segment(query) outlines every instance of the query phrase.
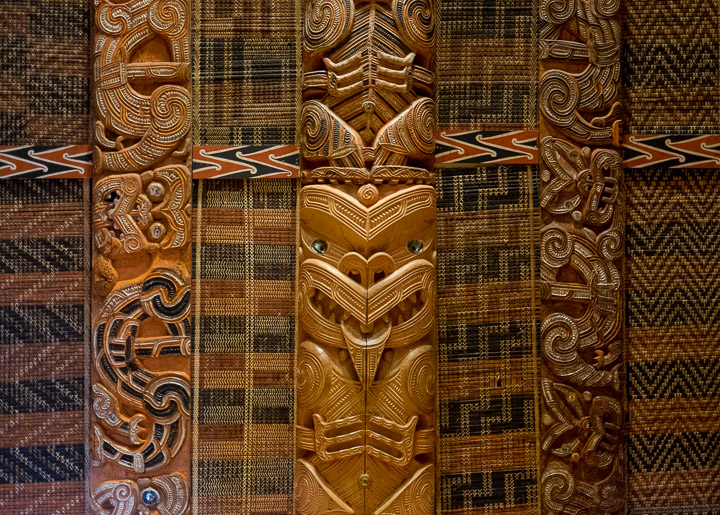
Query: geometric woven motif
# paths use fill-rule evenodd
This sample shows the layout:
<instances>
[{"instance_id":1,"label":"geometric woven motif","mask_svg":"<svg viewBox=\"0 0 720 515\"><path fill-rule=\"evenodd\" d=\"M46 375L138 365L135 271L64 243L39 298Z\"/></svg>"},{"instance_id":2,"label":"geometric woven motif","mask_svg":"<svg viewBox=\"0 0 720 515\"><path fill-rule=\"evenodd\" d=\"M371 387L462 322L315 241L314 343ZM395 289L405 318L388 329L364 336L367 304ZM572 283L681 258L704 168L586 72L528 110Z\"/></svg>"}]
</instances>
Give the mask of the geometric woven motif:
<instances>
[{"instance_id":1,"label":"geometric woven motif","mask_svg":"<svg viewBox=\"0 0 720 515\"><path fill-rule=\"evenodd\" d=\"M286 145L295 143L297 75L295 20L295 2L291 0L258 1L254 0L193 0L193 141L195 145Z\"/></svg>"},{"instance_id":2,"label":"geometric woven motif","mask_svg":"<svg viewBox=\"0 0 720 515\"><path fill-rule=\"evenodd\" d=\"M85 500L85 420L84 411L86 327L89 297L85 250L89 226L89 183L80 179L46 181L0 180L0 339L0 513L83 513Z\"/></svg>"},{"instance_id":3,"label":"geometric woven motif","mask_svg":"<svg viewBox=\"0 0 720 515\"><path fill-rule=\"evenodd\" d=\"M194 211L194 287L193 297L195 350L193 490L194 514L243 513L291 513L293 476L293 391L295 252L295 203L296 181L283 179L258 180L215 180L195 181L196 203Z\"/></svg>"},{"instance_id":4,"label":"geometric woven motif","mask_svg":"<svg viewBox=\"0 0 720 515\"><path fill-rule=\"evenodd\" d=\"M534 250L538 224L533 176L538 168L525 166L501 166L492 168L437 169L438 213L437 233L438 313L440 436L438 460L441 478L440 499L442 513L537 513L537 437L536 433L537 401L536 331Z\"/></svg>"},{"instance_id":5,"label":"geometric woven motif","mask_svg":"<svg viewBox=\"0 0 720 515\"><path fill-rule=\"evenodd\" d=\"M720 357L720 193L720 170L695 170L643 169L626 171L627 201L626 253L627 387L629 421L627 428L629 513L647 514L666 513L720 513Z\"/></svg>"},{"instance_id":6,"label":"geometric woven motif","mask_svg":"<svg viewBox=\"0 0 720 515\"><path fill-rule=\"evenodd\" d=\"M3 0L0 12L0 107L0 145L63 145L84 144L88 142L90 131L90 79L91 75L90 54L90 0Z\"/></svg>"},{"instance_id":7,"label":"geometric woven motif","mask_svg":"<svg viewBox=\"0 0 720 515\"><path fill-rule=\"evenodd\" d=\"M626 126L628 134L720 134L720 23L720 3L716 0L678 0L660 3L655 0L625 0L623 16L624 45L622 55L622 74L625 99L623 103L626 110Z\"/></svg>"}]
</instances>

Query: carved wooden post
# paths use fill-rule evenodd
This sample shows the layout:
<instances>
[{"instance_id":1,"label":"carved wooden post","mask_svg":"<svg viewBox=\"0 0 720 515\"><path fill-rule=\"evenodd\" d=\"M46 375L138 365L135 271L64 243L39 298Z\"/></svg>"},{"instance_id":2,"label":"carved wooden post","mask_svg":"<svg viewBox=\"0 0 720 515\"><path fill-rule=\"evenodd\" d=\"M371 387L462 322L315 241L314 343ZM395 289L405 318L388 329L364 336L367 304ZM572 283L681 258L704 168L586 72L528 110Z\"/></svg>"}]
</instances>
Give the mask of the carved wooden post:
<instances>
[{"instance_id":1,"label":"carved wooden post","mask_svg":"<svg viewBox=\"0 0 720 515\"><path fill-rule=\"evenodd\" d=\"M618 16L620 0L540 0L540 17L547 22L541 33L540 123L541 289L541 340L542 358L541 381L541 513L622 513L625 505L625 461L622 434L623 416L623 300L622 267L624 235L624 202L622 186L622 160L620 154L619 88L621 37Z\"/></svg>"},{"instance_id":2,"label":"carved wooden post","mask_svg":"<svg viewBox=\"0 0 720 515\"><path fill-rule=\"evenodd\" d=\"M432 168L435 139L435 65L435 5L433 0L305 0L303 46L304 71L301 146L303 186L299 195L300 237L298 289L298 315L295 507L299 514L339 513L426 514L434 512L436 407L435 240L436 198Z\"/></svg>"},{"instance_id":3,"label":"carved wooden post","mask_svg":"<svg viewBox=\"0 0 720 515\"><path fill-rule=\"evenodd\" d=\"M93 207L93 283L91 375L91 448L90 491L93 512L114 514L159 513L176 515L186 512L189 500L190 368L191 175L189 169L190 148L189 37L189 0L131 0L122 3L108 0L95 0L94 73L95 133Z\"/></svg>"}]
</instances>

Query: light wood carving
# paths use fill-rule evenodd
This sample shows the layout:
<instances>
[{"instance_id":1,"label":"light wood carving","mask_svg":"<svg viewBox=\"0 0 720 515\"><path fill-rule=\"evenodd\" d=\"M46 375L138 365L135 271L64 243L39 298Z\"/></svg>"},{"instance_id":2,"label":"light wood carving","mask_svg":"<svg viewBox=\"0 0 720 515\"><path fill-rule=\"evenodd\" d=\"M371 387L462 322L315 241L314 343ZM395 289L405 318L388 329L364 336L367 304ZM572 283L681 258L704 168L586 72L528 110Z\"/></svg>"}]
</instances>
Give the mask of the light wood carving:
<instances>
[{"instance_id":1,"label":"light wood carving","mask_svg":"<svg viewBox=\"0 0 720 515\"><path fill-rule=\"evenodd\" d=\"M623 392L623 299L622 268L625 210L622 183L622 159L620 153L620 106L618 99L621 42L618 0L540 0L540 16L546 23L541 32L540 120L541 306L541 512L551 514L625 513L625 454L622 433L624 417Z\"/></svg>"},{"instance_id":2,"label":"light wood carving","mask_svg":"<svg viewBox=\"0 0 720 515\"><path fill-rule=\"evenodd\" d=\"M191 216L189 52L189 0L134 0L123 2L96 0L94 35L94 86L95 128L93 210L93 261L90 486L92 512L117 515L186 513L189 505L190 370L191 338L190 322Z\"/></svg>"},{"instance_id":3,"label":"light wood carving","mask_svg":"<svg viewBox=\"0 0 720 515\"><path fill-rule=\"evenodd\" d=\"M299 203L300 231L298 286L298 342L296 360L296 430L295 509L298 514L342 513L373 514L429 514L435 511L436 381L435 260L436 198L433 169L435 116L434 97L435 3L430 0L305 0L303 61L304 73L300 147L303 183Z\"/></svg>"}]
</instances>

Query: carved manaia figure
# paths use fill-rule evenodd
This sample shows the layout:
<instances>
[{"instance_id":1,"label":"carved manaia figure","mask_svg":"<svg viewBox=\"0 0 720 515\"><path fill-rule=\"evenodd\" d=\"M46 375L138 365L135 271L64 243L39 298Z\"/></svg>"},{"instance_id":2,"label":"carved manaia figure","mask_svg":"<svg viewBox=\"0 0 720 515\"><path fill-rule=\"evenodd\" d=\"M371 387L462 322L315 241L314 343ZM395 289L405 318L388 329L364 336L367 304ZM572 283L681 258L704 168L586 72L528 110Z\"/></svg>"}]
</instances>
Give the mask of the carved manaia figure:
<instances>
[{"instance_id":1,"label":"carved manaia figure","mask_svg":"<svg viewBox=\"0 0 720 515\"><path fill-rule=\"evenodd\" d=\"M434 3L429 0L378 0L367 2L356 2L352 0L309 0L305 14L305 67L303 94L305 101L302 113L303 137L301 153L304 160L316 166L326 165L347 168L419 165L424 169L431 163L434 150L435 111L433 99L435 85L434 66Z\"/></svg>"}]
</instances>

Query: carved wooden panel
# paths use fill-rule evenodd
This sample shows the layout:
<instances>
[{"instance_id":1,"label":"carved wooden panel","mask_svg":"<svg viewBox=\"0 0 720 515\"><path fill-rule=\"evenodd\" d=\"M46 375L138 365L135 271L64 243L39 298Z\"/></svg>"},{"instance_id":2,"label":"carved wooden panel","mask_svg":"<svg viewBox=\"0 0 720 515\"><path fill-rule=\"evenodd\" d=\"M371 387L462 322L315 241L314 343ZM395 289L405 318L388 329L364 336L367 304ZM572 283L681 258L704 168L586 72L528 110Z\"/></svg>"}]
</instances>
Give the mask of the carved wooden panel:
<instances>
[{"instance_id":1,"label":"carved wooden panel","mask_svg":"<svg viewBox=\"0 0 720 515\"><path fill-rule=\"evenodd\" d=\"M94 84L95 130L93 208L93 261L90 486L92 511L105 514L185 514L189 505L190 369L191 334L190 322L191 218L189 51L190 14L187 0L134 0L123 2L96 0L94 35Z\"/></svg>"},{"instance_id":2,"label":"carved wooden panel","mask_svg":"<svg viewBox=\"0 0 720 515\"><path fill-rule=\"evenodd\" d=\"M299 202L300 231L298 290L298 315L295 507L299 514L339 513L416 514L435 512L436 369L435 300L435 239L436 197L432 167L435 138L434 74L435 4L430 0L305 0L304 5L304 71L300 153L303 182Z\"/></svg>"},{"instance_id":3,"label":"carved wooden panel","mask_svg":"<svg viewBox=\"0 0 720 515\"><path fill-rule=\"evenodd\" d=\"M542 513L574 514L587 513L623 513L625 504L625 455L622 434L624 416L623 393L623 299L622 270L625 207L622 186L622 159L620 153L620 106L618 99L621 42L618 15L620 0L541 0L540 15L545 24L541 31L540 123L541 289L541 493Z\"/></svg>"}]
</instances>

